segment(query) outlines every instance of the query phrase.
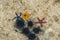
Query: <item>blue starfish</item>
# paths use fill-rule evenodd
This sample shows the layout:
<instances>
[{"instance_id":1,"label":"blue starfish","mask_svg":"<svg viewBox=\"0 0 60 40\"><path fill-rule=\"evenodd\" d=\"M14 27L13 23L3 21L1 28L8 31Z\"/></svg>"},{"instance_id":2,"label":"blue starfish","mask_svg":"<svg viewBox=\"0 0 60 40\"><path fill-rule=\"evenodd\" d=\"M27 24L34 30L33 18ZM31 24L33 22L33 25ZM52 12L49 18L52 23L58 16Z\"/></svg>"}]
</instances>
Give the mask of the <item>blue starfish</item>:
<instances>
[{"instance_id":1,"label":"blue starfish","mask_svg":"<svg viewBox=\"0 0 60 40\"><path fill-rule=\"evenodd\" d=\"M16 16L16 17L13 18L16 19L16 23L15 24L16 28L21 29L19 28L23 28L25 24L24 25L25 21L21 18L21 14L20 12L20 16L16 13L15 12Z\"/></svg>"}]
</instances>

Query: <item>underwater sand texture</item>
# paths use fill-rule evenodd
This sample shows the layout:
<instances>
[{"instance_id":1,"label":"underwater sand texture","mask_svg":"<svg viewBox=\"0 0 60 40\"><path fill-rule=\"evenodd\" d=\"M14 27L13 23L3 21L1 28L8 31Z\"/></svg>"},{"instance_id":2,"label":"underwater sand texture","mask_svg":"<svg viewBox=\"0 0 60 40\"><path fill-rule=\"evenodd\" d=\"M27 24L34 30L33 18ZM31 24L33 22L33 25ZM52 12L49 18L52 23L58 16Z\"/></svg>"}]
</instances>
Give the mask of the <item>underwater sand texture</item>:
<instances>
[{"instance_id":1,"label":"underwater sand texture","mask_svg":"<svg viewBox=\"0 0 60 40\"><path fill-rule=\"evenodd\" d=\"M41 34L38 34L39 40L60 40L60 0L0 0L0 40L27 40L28 38L19 32L15 32L14 25L15 20L10 20L15 17L15 13L16 11L19 15L20 12L27 11L31 14L31 17L30 17L33 21L37 21L37 17L41 18L45 17L45 21L46 21L48 22L44 24L43 27L40 28L44 30L45 31ZM38 25L36 26L41 26L39 25ZM21 3L21 1L22 1L22 2Z\"/></svg>"}]
</instances>

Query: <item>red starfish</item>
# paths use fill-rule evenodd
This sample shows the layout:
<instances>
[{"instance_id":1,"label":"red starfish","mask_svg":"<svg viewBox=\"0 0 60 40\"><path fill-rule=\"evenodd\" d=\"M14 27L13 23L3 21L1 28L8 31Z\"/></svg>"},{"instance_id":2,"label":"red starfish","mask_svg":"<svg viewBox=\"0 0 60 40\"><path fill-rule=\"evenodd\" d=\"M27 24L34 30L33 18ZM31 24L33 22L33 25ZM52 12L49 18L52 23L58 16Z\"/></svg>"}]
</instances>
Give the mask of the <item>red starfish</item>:
<instances>
[{"instance_id":1,"label":"red starfish","mask_svg":"<svg viewBox=\"0 0 60 40\"><path fill-rule=\"evenodd\" d=\"M39 23L42 27L44 22L45 24L46 22L47 21L42 21L46 18L39 19L37 16L38 22L35 23Z\"/></svg>"}]
</instances>

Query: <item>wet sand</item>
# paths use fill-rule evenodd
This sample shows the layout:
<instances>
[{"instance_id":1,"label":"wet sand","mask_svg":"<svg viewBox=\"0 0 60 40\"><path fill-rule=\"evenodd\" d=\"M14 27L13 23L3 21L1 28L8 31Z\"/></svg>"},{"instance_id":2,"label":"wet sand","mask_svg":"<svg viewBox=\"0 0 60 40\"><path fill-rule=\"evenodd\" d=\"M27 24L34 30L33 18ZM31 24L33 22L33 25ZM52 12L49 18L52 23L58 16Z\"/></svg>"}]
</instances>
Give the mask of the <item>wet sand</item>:
<instances>
[{"instance_id":1,"label":"wet sand","mask_svg":"<svg viewBox=\"0 0 60 40\"><path fill-rule=\"evenodd\" d=\"M40 34L38 34L39 40L60 40L60 1L58 0L22 0L22 3L21 0L0 0L0 40L27 40L28 38L19 32L15 32L14 24L15 20L10 20L13 19L15 17L15 13L16 11L19 15L20 12L27 11L31 14L30 19L34 20L32 21L37 21L37 18L35 17L39 17L41 20L44 16L45 17L45 21L46 21L48 22L44 24L43 27L40 28L43 30L44 30L44 32ZM39 24L36 26L40 26Z\"/></svg>"}]
</instances>

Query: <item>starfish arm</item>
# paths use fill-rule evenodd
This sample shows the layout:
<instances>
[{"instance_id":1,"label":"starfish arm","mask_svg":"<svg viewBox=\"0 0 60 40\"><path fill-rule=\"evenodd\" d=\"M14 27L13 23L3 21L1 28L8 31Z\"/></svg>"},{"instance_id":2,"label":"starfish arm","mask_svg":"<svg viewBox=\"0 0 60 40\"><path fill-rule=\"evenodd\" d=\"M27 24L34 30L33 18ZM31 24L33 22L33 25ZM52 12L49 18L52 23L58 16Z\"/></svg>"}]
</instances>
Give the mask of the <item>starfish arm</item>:
<instances>
[{"instance_id":1,"label":"starfish arm","mask_svg":"<svg viewBox=\"0 0 60 40\"><path fill-rule=\"evenodd\" d=\"M44 20L46 18L41 19Z\"/></svg>"},{"instance_id":2,"label":"starfish arm","mask_svg":"<svg viewBox=\"0 0 60 40\"><path fill-rule=\"evenodd\" d=\"M45 22L41 22L43 23L47 23L46 20Z\"/></svg>"},{"instance_id":3,"label":"starfish arm","mask_svg":"<svg viewBox=\"0 0 60 40\"><path fill-rule=\"evenodd\" d=\"M37 25L37 23L42 24L39 22L35 22Z\"/></svg>"},{"instance_id":4,"label":"starfish arm","mask_svg":"<svg viewBox=\"0 0 60 40\"><path fill-rule=\"evenodd\" d=\"M43 26L41 23L41 28Z\"/></svg>"},{"instance_id":5,"label":"starfish arm","mask_svg":"<svg viewBox=\"0 0 60 40\"><path fill-rule=\"evenodd\" d=\"M16 19L16 18L15 16L12 20Z\"/></svg>"},{"instance_id":6,"label":"starfish arm","mask_svg":"<svg viewBox=\"0 0 60 40\"><path fill-rule=\"evenodd\" d=\"M16 16L19 16L17 15L19 14L15 13Z\"/></svg>"},{"instance_id":7,"label":"starfish arm","mask_svg":"<svg viewBox=\"0 0 60 40\"><path fill-rule=\"evenodd\" d=\"M38 23L40 22L36 22L34 23Z\"/></svg>"},{"instance_id":8,"label":"starfish arm","mask_svg":"<svg viewBox=\"0 0 60 40\"><path fill-rule=\"evenodd\" d=\"M37 16L38 21L42 21L38 18Z\"/></svg>"},{"instance_id":9,"label":"starfish arm","mask_svg":"<svg viewBox=\"0 0 60 40\"><path fill-rule=\"evenodd\" d=\"M20 17L22 15L21 11L20 13Z\"/></svg>"},{"instance_id":10,"label":"starfish arm","mask_svg":"<svg viewBox=\"0 0 60 40\"><path fill-rule=\"evenodd\" d=\"M41 28L43 25L44 24L41 24Z\"/></svg>"}]
</instances>

